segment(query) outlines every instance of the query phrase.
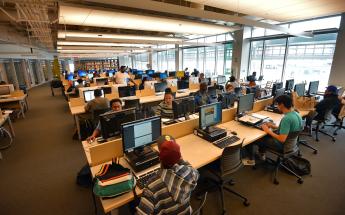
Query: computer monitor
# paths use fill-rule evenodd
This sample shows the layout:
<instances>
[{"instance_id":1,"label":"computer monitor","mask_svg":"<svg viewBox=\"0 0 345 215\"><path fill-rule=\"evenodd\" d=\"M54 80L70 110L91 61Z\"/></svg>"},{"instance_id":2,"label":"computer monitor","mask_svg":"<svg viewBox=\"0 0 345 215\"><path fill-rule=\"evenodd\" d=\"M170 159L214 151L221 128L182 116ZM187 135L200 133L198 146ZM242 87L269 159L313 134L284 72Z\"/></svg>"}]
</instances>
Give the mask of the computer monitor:
<instances>
[{"instance_id":1,"label":"computer monitor","mask_svg":"<svg viewBox=\"0 0 345 215\"><path fill-rule=\"evenodd\" d=\"M151 77L153 77L153 75L155 71L153 70L146 70L146 74Z\"/></svg>"},{"instance_id":2,"label":"computer monitor","mask_svg":"<svg viewBox=\"0 0 345 215\"><path fill-rule=\"evenodd\" d=\"M93 73L90 73L87 75L89 79L92 79L94 77Z\"/></svg>"},{"instance_id":3,"label":"computer monitor","mask_svg":"<svg viewBox=\"0 0 345 215\"><path fill-rule=\"evenodd\" d=\"M132 109L128 109L120 111L107 113L100 115L100 120L102 137L103 139L107 139L121 134L121 125L125 123L135 121L136 119L136 115L135 108L130 108Z\"/></svg>"},{"instance_id":4,"label":"computer monitor","mask_svg":"<svg viewBox=\"0 0 345 215\"><path fill-rule=\"evenodd\" d=\"M154 83L154 88L156 93L160 92L164 92L167 87L167 84L164 82L160 82L162 83Z\"/></svg>"},{"instance_id":5,"label":"computer monitor","mask_svg":"<svg viewBox=\"0 0 345 215\"><path fill-rule=\"evenodd\" d=\"M209 87L212 83L212 82L211 78L206 78L207 82L207 84Z\"/></svg>"},{"instance_id":6,"label":"computer monitor","mask_svg":"<svg viewBox=\"0 0 345 215\"><path fill-rule=\"evenodd\" d=\"M84 90L83 93L84 97L84 101L87 102L88 102L94 99L95 98L94 95L94 91L96 90ZM104 93L102 89L102 93L101 97L104 97Z\"/></svg>"},{"instance_id":7,"label":"computer monitor","mask_svg":"<svg viewBox=\"0 0 345 215\"><path fill-rule=\"evenodd\" d=\"M101 86L102 85L106 85L108 82L108 78L97 78L96 81L96 85Z\"/></svg>"},{"instance_id":8,"label":"computer monitor","mask_svg":"<svg viewBox=\"0 0 345 215\"><path fill-rule=\"evenodd\" d=\"M113 77L114 73L112 72L108 72L108 77Z\"/></svg>"},{"instance_id":9,"label":"computer monitor","mask_svg":"<svg viewBox=\"0 0 345 215\"><path fill-rule=\"evenodd\" d=\"M319 81L311 81L309 84L308 91L308 95L316 95L318 91Z\"/></svg>"},{"instance_id":10,"label":"computer monitor","mask_svg":"<svg viewBox=\"0 0 345 215\"><path fill-rule=\"evenodd\" d=\"M136 149L145 148L143 147L148 146L156 142L156 141L161 135L161 118L157 116L155 117L147 118L142 120L138 120L133 122L127 123L122 125L122 135L123 151L126 152L130 152Z\"/></svg>"},{"instance_id":11,"label":"computer monitor","mask_svg":"<svg viewBox=\"0 0 345 215\"><path fill-rule=\"evenodd\" d=\"M237 114L239 115L249 111L251 111L253 110L254 102L254 94L252 93L250 94L248 94L240 96L239 98L237 110Z\"/></svg>"},{"instance_id":12,"label":"computer monitor","mask_svg":"<svg viewBox=\"0 0 345 215\"><path fill-rule=\"evenodd\" d=\"M144 73L143 70L137 70L137 74L143 75L142 74Z\"/></svg>"},{"instance_id":13,"label":"computer monitor","mask_svg":"<svg viewBox=\"0 0 345 215\"><path fill-rule=\"evenodd\" d=\"M292 91L292 90L294 87L294 79L289 79L291 80L286 80L285 89L287 91Z\"/></svg>"},{"instance_id":14,"label":"computer monitor","mask_svg":"<svg viewBox=\"0 0 345 215\"><path fill-rule=\"evenodd\" d=\"M86 71L80 70L78 70L78 76L81 77L85 77L86 75Z\"/></svg>"},{"instance_id":15,"label":"computer monitor","mask_svg":"<svg viewBox=\"0 0 345 215\"><path fill-rule=\"evenodd\" d=\"M79 85L78 81L74 81L73 84L74 87L78 85ZM82 83L83 87L85 85L85 81L83 81Z\"/></svg>"},{"instance_id":16,"label":"computer monitor","mask_svg":"<svg viewBox=\"0 0 345 215\"><path fill-rule=\"evenodd\" d=\"M176 71L170 71L169 73L169 77L176 77Z\"/></svg>"},{"instance_id":17,"label":"computer monitor","mask_svg":"<svg viewBox=\"0 0 345 215\"><path fill-rule=\"evenodd\" d=\"M179 78L181 78L185 76L185 72L183 71L177 71L176 73L176 77Z\"/></svg>"},{"instance_id":18,"label":"computer monitor","mask_svg":"<svg viewBox=\"0 0 345 215\"><path fill-rule=\"evenodd\" d=\"M193 76L189 78L189 82L193 84L199 84L199 78L197 77L193 77Z\"/></svg>"},{"instance_id":19,"label":"computer monitor","mask_svg":"<svg viewBox=\"0 0 345 215\"><path fill-rule=\"evenodd\" d=\"M189 115L194 113L195 111L195 103L193 95L188 97L186 97L174 100L172 104L173 109L174 119L179 119L177 118L185 117L187 120L189 117Z\"/></svg>"},{"instance_id":20,"label":"computer monitor","mask_svg":"<svg viewBox=\"0 0 345 215\"><path fill-rule=\"evenodd\" d=\"M255 81L255 77L251 75L249 76L246 77L246 78L248 82L253 81Z\"/></svg>"},{"instance_id":21,"label":"computer monitor","mask_svg":"<svg viewBox=\"0 0 345 215\"><path fill-rule=\"evenodd\" d=\"M276 82L278 83L274 83L272 87L272 96L275 96L276 90L284 88L283 87L283 82Z\"/></svg>"},{"instance_id":22,"label":"computer monitor","mask_svg":"<svg viewBox=\"0 0 345 215\"><path fill-rule=\"evenodd\" d=\"M167 79L167 74L165 73L161 73L160 72L159 77L161 80Z\"/></svg>"},{"instance_id":23,"label":"computer monitor","mask_svg":"<svg viewBox=\"0 0 345 215\"><path fill-rule=\"evenodd\" d=\"M236 95L237 96L243 95L242 94L242 88L240 87L235 87L234 92Z\"/></svg>"},{"instance_id":24,"label":"computer monitor","mask_svg":"<svg viewBox=\"0 0 345 215\"><path fill-rule=\"evenodd\" d=\"M296 84L294 88L294 90L297 94L299 97L300 95L300 97L305 95L305 84L303 83L299 83L301 84Z\"/></svg>"},{"instance_id":25,"label":"computer monitor","mask_svg":"<svg viewBox=\"0 0 345 215\"><path fill-rule=\"evenodd\" d=\"M170 87L177 87L178 80L176 79L167 79L166 82L167 82L167 86Z\"/></svg>"},{"instance_id":26,"label":"computer monitor","mask_svg":"<svg viewBox=\"0 0 345 215\"><path fill-rule=\"evenodd\" d=\"M228 93L223 93L219 95L218 101L222 103L222 109L227 109L233 107L235 100L236 102L237 95L235 93L227 92Z\"/></svg>"},{"instance_id":27,"label":"computer monitor","mask_svg":"<svg viewBox=\"0 0 345 215\"><path fill-rule=\"evenodd\" d=\"M72 74L68 74L67 76L67 80L71 81L72 80L74 79L74 75Z\"/></svg>"},{"instance_id":28,"label":"computer monitor","mask_svg":"<svg viewBox=\"0 0 345 215\"><path fill-rule=\"evenodd\" d=\"M136 94L136 87L134 86L121 86L123 87L118 87L118 91L119 95L120 98L124 97L135 96Z\"/></svg>"},{"instance_id":29,"label":"computer monitor","mask_svg":"<svg viewBox=\"0 0 345 215\"><path fill-rule=\"evenodd\" d=\"M217 103L214 103L206 105L200 107L199 114L199 128L202 129L206 129L219 123L221 123L222 119L222 106L220 102L215 102Z\"/></svg>"},{"instance_id":30,"label":"computer monitor","mask_svg":"<svg viewBox=\"0 0 345 215\"><path fill-rule=\"evenodd\" d=\"M263 75L261 75L260 77L259 75L258 81L262 81L263 79Z\"/></svg>"},{"instance_id":31,"label":"computer monitor","mask_svg":"<svg viewBox=\"0 0 345 215\"><path fill-rule=\"evenodd\" d=\"M261 97L261 93L260 86L257 86L248 88L247 87L246 94L250 94L250 93L254 94L254 98L257 99L259 99Z\"/></svg>"},{"instance_id":32,"label":"computer monitor","mask_svg":"<svg viewBox=\"0 0 345 215\"><path fill-rule=\"evenodd\" d=\"M221 75L223 76L218 76L217 79L217 84L220 85L224 85L226 82L226 76Z\"/></svg>"},{"instance_id":33,"label":"computer monitor","mask_svg":"<svg viewBox=\"0 0 345 215\"><path fill-rule=\"evenodd\" d=\"M152 78L159 78L160 77L160 73L158 72L152 74Z\"/></svg>"},{"instance_id":34,"label":"computer monitor","mask_svg":"<svg viewBox=\"0 0 345 215\"><path fill-rule=\"evenodd\" d=\"M189 89L189 81L185 80L178 80L177 83L178 90L187 89Z\"/></svg>"},{"instance_id":35,"label":"computer monitor","mask_svg":"<svg viewBox=\"0 0 345 215\"><path fill-rule=\"evenodd\" d=\"M133 75L136 75L138 71L137 69L132 69L131 72Z\"/></svg>"},{"instance_id":36,"label":"computer monitor","mask_svg":"<svg viewBox=\"0 0 345 215\"><path fill-rule=\"evenodd\" d=\"M135 78L133 79L142 79L143 75L144 74L135 74Z\"/></svg>"},{"instance_id":37,"label":"computer monitor","mask_svg":"<svg viewBox=\"0 0 345 215\"><path fill-rule=\"evenodd\" d=\"M217 88L214 86L209 86L207 90L207 94L211 97L217 97Z\"/></svg>"},{"instance_id":38,"label":"computer monitor","mask_svg":"<svg viewBox=\"0 0 345 215\"><path fill-rule=\"evenodd\" d=\"M112 88L110 87L101 87L102 91L103 89L104 94L111 94L112 92Z\"/></svg>"}]
</instances>

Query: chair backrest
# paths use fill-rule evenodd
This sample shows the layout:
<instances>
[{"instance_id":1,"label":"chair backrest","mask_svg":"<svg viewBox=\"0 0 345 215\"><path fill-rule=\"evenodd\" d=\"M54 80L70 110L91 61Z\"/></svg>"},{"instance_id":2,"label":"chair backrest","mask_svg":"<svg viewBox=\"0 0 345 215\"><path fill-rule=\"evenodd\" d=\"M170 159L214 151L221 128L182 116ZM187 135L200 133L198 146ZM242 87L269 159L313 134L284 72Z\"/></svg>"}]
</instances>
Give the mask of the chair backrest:
<instances>
[{"instance_id":1,"label":"chair backrest","mask_svg":"<svg viewBox=\"0 0 345 215\"><path fill-rule=\"evenodd\" d=\"M205 204L207 197L208 192L205 192L205 193L202 199L198 208L194 210L193 211L192 215L198 215L202 213L200 213Z\"/></svg>"},{"instance_id":2,"label":"chair backrest","mask_svg":"<svg viewBox=\"0 0 345 215\"><path fill-rule=\"evenodd\" d=\"M243 165L241 158L241 152L242 144L238 144L234 145L231 145L225 148L224 148L220 161L221 163L220 168L221 172L221 176L225 176L233 173L240 169Z\"/></svg>"},{"instance_id":3,"label":"chair backrest","mask_svg":"<svg viewBox=\"0 0 345 215\"><path fill-rule=\"evenodd\" d=\"M300 135L301 131L297 131L295 132L291 132L289 133L287 138L283 145L284 145L284 154L293 154L297 152L298 152L298 136Z\"/></svg>"},{"instance_id":4,"label":"chair backrest","mask_svg":"<svg viewBox=\"0 0 345 215\"><path fill-rule=\"evenodd\" d=\"M136 108L138 110L140 107L140 99L131 99L129 100L125 100L125 104L124 107L125 109L132 108Z\"/></svg>"},{"instance_id":5,"label":"chair backrest","mask_svg":"<svg viewBox=\"0 0 345 215\"><path fill-rule=\"evenodd\" d=\"M97 126L97 124L99 121L99 117L100 115L105 113L106 112L110 110L110 108L106 108L104 109L97 109L93 110L92 115L92 121L95 126Z\"/></svg>"}]
</instances>

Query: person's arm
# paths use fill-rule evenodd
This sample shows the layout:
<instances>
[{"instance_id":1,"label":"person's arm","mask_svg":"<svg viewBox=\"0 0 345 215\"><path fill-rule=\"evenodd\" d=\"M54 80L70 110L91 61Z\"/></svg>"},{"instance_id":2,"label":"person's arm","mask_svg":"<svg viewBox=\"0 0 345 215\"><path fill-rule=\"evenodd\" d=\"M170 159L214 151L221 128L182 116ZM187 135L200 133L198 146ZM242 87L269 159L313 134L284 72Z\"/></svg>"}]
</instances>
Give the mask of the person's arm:
<instances>
[{"instance_id":1,"label":"person's arm","mask_svg":"<svg viewBox=\"0 0 345 215\"><path fill-rule=\"evenodd\" d=\"M263 131L264 131L275 139L282 143L284 143L286 140L288 135L286 134L277 134L272 131L266 124L263 124L262 127Z\"/></svg>"},{"instance_id":2,"label":"person's arm","mask_svg":"<svg viewBox=\"0 0 345 215\"><path fill-rule=\"evenodd\" d=\"M85 111L88 112L90 111L91 107L91 101L89 101L85 106Z\"/></svg>"},{"instance_id":3,"label":"person's arm","mask_svg":"<svg viewBox=\"0 0 345 215\"><path fill-rule=\"evenodd\" d=\"M159 104L156 109L155 111L155 115L159 115L157 116L161 115L161 111L162 109L161 104Z\"/></svg>"},{"instance_id":4,"label":"person's arm","mask_svg":"<svg viewBox=\"0 0 345 215\"><path fill-rule=\"evenodd\" d=\"M155 205L154 202L153 193L147 189L144 189L143 192L142 196L140 200L140 202L136 209L136 214L139 215L144 215L153 214L154 212Z\"/></svg>"}]
</instances>

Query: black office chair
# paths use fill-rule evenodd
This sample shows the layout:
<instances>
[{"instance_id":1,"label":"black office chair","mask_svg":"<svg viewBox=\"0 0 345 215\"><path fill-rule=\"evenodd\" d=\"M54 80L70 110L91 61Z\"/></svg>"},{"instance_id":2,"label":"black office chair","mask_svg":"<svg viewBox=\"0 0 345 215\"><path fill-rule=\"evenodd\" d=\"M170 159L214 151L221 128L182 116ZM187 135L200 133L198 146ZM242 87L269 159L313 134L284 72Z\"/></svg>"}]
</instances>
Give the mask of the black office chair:
<instances>
[{"instance_id":1,"label":"black office chair","mask_svg":"<svg viewBox=\"0 0 345 215\"><path fill-rule=\"evenodd\" d=\"M311 130L314 131L315 131L315 140L318 141L319 141L319 133L321 133L332 138L332 141L335 142L336 140L336 138L331 134L321 129L325 127L334 127L334 124L327 124L327 122L332 113L333 107L331 107L324 113L326 114L317 114L313 119L313 121L316 121L315 128L312 128L313 124L312 122L311 126Z\"/></svg>"},{"instance_id":2,"label":"black office chair","mask_svg":"<svg viewBox=\"0 0 345 215\"><path fill-rule=\"evenodd\" d=\"M318 149L317 149L311 145L309 144L308 143L306 140L300 139L300 136L312 136L311 133L306 134L301 132L298 137L297 144L298 142L298 146L300 146L301 145L313 150L313 153L316 154L318 153ZM303 127L307 126L305 124L305 120L303 123ZM301 156L300 150L299 149L298 155Z\"/></svg>"},{"instance_id":3,"label":"black office chair","mask_svg":"<svg viewBox=\"0 0 345 215\"><path fill-rule=\"evenodd\" d=\"M202 210L205 204L207 197L208 192L205 192L202 198L201 199L200 203L197 209L194 209L192 215L202 215Z\"/></svg>"},{"instance_id":4,"label":"black office chair","mask_svg":"<svg viewBox=\"0 0 345 215\"><path fill-rule=\"evenodd\" d=\"M332 113L336 119L335 124L334 122L334 127L336 127L335 131L334 131L333 135L337 135L337 132L341 129L345 129L344 123L345 115L344 116L345 109L345 105L343 105L341 104L339 108Z\"/></svg>"},{"instance_id":5,"label":"black office chair","mask_svg":"<svg viewBox=\"0 0 345 215\"><path fill-rule=\"evenodd\" d=\"M282 167L289 172L298 178L297 182L301 184L303 183L303 178L289 168L285 165L284 164L285 160L289 158L298 154L299 153L298 142L298 138L300 134L300 131L296 132L291 132L284 143L284 147L283 151L277 151L279 150L273 148L267 147L267 151L277 156L277 159L275 160L272 159L267 157L266 160L267 161L271 163L275 166L273 178L273 183L277 185L279 184L279 182L277 178L277 174L280 167Z\"/></svg>"},{"instance_id":6,"label":"black office chair","mask_svg":"<svg viewBox=\"0 0 345 215\"><path fill-rule=\"evenodd\" d=\"M245 206L249 206L250 204L247 198L229 188L225 185L233 185L232 174L236 172L244 166L241 159L241 152L242 144L237 144L235 145L231 145L225 148L224 149L221 158L215 162L212 163L202 170L201 169L201 174L203 175L217 186L221 194L222 207L223 211L222 213L225 214L224 193L224 189L237 196L242 199Z\"/></svg>"}]
</instances>

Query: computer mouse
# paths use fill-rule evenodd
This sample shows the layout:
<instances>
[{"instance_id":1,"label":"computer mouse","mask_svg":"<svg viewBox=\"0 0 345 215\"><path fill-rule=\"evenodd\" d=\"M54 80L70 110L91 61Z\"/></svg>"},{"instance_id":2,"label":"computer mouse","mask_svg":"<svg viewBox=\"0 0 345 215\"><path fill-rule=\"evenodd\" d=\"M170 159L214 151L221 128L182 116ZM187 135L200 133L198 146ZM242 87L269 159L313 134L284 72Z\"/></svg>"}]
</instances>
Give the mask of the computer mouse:
<instances>
[{"instance_id":1,"label":"computer mouse","mask_svg":"<svg viewBox=\"0 0 345 215\"><path fill-rule=\"evenodd\" d=\"M231 131L231 134L236 135L237 135L237 132L235 131Z\"/></svg>"}]
</instances>

